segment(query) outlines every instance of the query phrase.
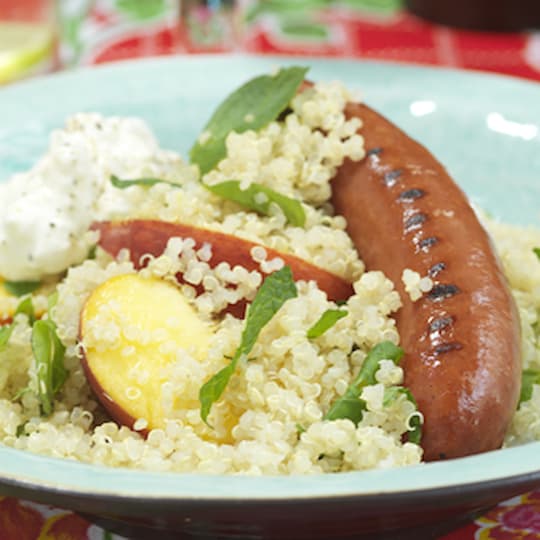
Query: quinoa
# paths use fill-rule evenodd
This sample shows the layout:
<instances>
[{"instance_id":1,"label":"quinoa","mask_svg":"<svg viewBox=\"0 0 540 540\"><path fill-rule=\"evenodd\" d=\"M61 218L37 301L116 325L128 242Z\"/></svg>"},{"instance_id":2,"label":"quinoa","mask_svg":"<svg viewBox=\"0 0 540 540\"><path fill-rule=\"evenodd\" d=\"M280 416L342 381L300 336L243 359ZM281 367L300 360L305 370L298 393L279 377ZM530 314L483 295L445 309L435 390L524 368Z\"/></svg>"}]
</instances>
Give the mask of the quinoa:
<instances>
[{"instance_id":1,"label":"quinoa","mask_svg":"<svg viewBox=\"0 0 540 540\"><path fill-rule=\"evenodd\" d=\"M405 438L413 417L421 415L403 394L389 404L384 402L385 389L403 384L403 370L389 359L381 361L373 384L364 387L360 396L367 408L358 425L347 419L328 421L324 417L332 403L346 392L372 347L383 341L400 343L393 315L402 304L392 282L380 271L366 271L346 231L346 221L332 212L330 181L345 158L358 161L365 156L360 120L345 118L344 107L351 97L342 84L318 84L294 98L284 120L272 122L258 132L231 133L226 140L227 156L203 178L176 153L160 149L149 129L139 121L82 113L68 120L65 129L53 133L49 152L30 174L52 175L75 166L77 178L92 174L92 215L94 220L149 219L183 223L241 237L259 244L249 254L258 267L254 270L222 263L212 266L212 246L197 246L192 238L171 237L162 253L144 256L145 268L137 270L124 250L114 259L99 247L94 256L70 265L65 275L50 278L50 288L32 294L36 312L53 320L65 351L66 380L55 399L51 416L42 416L36 392L36 367L32 359L31 332L26 314L16 315L9 343L0 352L0 443L17 449L109 466L159 471L275 475L349 471L420 464L423 449ZM244 320L226 312L229 305L252 301L266 276L284 265L283 259L268 256L267 248L301 258L352 283L354 292L344 305L337 305L312 281L297 281L298 296L286 301L261 332L247 359L242 359L220 399L213 406L206 424L201 417L199 390L210 377L227 365L242 337ZM114 300L86 320L87 330L81 341L80 318L87 301L99 287L120 275L169 282L183 295L200 320L212 330L204 357L179 346L164 327L150 333L146 327L124 325ZM136 418L132 429L112 421L90 389L81 360L87 350L114 351L126 358L150 342L167 358L159 394L164 423L146 433L150 418ZM540 306L540 274L532 248L540 244L540 232L488 222L521 314L524 367L540 369L538 310ZM211 185L235 177L245 189L255 181L301 201L307 219L304 227L290 225L278 205L262 216L216 196L202 185L201 180ZM512 445L540 438L540 388L535 387L532 398L517 411L505 444ZM415 300L434 286L430 279L408 269L402 274L407 293ZM308 331L326 311L344 309L347 314L316 339L308 339ZM116 189L108 180L112 173L120 178L154 177L170 182ZM19 300L6 294L0 295L0 318L12 314ZM136 368L127 379L147 383L145 370ZM57 303L48 312L47 295L56 285ZM126 386L130 398L137 398L137 388ZM88 174L82 165L93 163ZM112 150L104 142L114 139Z\"/></svg>"},{"instance_id":2,"label":"quinoa","mask_svg":"<svg viewBox=\"0 0 540 540\"><path fill-rule=\"evenodd\" d=\"M494 239L519 312L521 324L521 331L522 341L521 345L523 369L540 369L540 330L539 326L540 292L540 274L539 269L540 261L532 250L540 245L540 231L530 227L521 227L506 225L483 216L481 216L488 230ZM534 384L532 398L528 401L522 404L515 414L511 425L505 439L504 446L513 446L540 439L540 387Z\"/></svg>"},{"instance_id":3,"label":"quinoa","mask_svg":"<svg viewBox=\"0 0 540 540\"><path fill-rule=\"evenodd\" d=\"M409 295L412 301L414 302L420 299L424 294L428 292L433 288L434 284L432 280L429 276L422 277L419 273L407 268L402 272L402 281L405 286L405 290Z\"/></svg>"}]
</instances>

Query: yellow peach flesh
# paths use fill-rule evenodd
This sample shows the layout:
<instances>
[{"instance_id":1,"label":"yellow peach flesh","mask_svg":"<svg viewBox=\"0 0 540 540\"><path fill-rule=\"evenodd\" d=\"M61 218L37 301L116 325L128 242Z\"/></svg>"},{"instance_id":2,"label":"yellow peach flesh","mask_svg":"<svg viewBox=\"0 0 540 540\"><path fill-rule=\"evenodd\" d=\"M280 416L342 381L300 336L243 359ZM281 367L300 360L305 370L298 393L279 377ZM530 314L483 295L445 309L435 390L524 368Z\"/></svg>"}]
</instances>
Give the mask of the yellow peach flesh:
<instances>
[{"instance_id":1,"label":"yellow peach flesh","mask_svg":"<svg viewBox=\"0 0 540 540\"><path fill-rule=\"evenodd\" d=\"M146 430L164 427L164 415L162 403L162 384L167 381L167 369L182 358L182 350L197 360L205 358L212 333L212 327L200 318L175 285L158 279L146 279L136 275L124 275L110 279L94 290L88 299L82 312L80 332L85 349L84 362L90 384L104 405L115 419L121 423L131 425L136 419L144 419L147 423ZM182 399L179 395L175 402L175 408Z\"/></svg>"}]
</instances>

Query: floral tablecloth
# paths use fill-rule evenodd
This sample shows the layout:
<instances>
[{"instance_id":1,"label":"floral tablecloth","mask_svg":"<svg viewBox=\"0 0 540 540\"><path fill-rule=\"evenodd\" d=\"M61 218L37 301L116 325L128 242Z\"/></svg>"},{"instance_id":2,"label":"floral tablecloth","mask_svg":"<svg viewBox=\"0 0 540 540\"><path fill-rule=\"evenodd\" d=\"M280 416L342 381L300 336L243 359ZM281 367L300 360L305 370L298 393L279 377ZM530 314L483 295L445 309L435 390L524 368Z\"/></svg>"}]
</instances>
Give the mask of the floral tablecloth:
<instances>
[{"instance_id":1,"label":"floral tablecloth","mask_svg":"<svg viewBox=\"0 0 540 540\"><path fill-rule=\"evenodd\" d=\"M240 3L241 14L232 9L232 2L222 2L219 8L203 7L184 1L191 9L180 12L179 3L173 0L95 0L91 2L60 0L61 57L64 65L87 65L144 56L184 53L244 51L267 54L302 54L392 60L492 71L540 81L540 32L496 34L456 30L427 23L405 12L399 0L352 0L337 2L319 0L292 2L275 0L263 3L246 0ZM67 511L6 497L0 499L0 540L111 540L120 538ZM473 522L445 536L443 540L540 540L540 490L506 501ZM208 2L213 7L220 2Z\"/></svg>"},{"instance_id":2,"label":"floral tablecloth","mask_svg":"<svg viewBox=\"0 0 540 540\"><path fill-rule=\"evenodd\" d=\"M0 499L0 540L121 540L124 538L106 531L70 512L52 507L6 497ZM540 538L540 491L535 491L504 502L469 524L440 538L439 540L536 540Z\"/></svg>"},{"instance_id":3,"label":"floral tablecloth","mask_svg":"<svg viewBox=\"0 0 540 540\"><path fill-rule=\"evenodd\" d=\"M242 0L237 2L242 8L234 10L228 7L233 2L225 0L206 2L210 5L222 5L221 10L188 6L200 4L193 0L184 0L182 4L187 6L180 14L179 3L174 0L93 0L93 8L82 8L89 3L76 0L60 0L61 10L62 57L67 65L91 64L150 55L181 53L245 51L266 54L300 54L390 60L491 71L540 80L540 31L502 34L457 30L428 23L406 12L401 6L402 0L304 0L296 2L285 0Z\"/></svg>"}]
</instances>

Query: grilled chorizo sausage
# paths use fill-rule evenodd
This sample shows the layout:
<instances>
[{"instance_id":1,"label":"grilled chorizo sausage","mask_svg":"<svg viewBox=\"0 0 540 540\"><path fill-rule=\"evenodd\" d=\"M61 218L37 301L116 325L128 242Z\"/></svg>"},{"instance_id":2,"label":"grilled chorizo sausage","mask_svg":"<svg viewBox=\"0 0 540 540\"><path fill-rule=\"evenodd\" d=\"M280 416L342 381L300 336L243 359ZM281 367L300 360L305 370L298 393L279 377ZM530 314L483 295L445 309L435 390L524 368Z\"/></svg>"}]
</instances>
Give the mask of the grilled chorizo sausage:
<instances>
[{"instance_id":1,"label":"grilled chorizo sausage","mask_svg":"<svg viewBox=\"0 0 540 540\"><path fill-rule=\"evenodd\" d=\"M424 148L386 119L363 104L348 104L347 115L360 117L367 155L361 163L345 162L333 181L333 202L336 212L346 217L349 233L368 269L380 269L395 283L404 303L396 318L405 354L402 364L406 385L412 392L424 417L423 449L426 461L476 454L500 447L517 403L520 386L520 336L517 310L489 238L459 187L454 183L440 163ZM405 292L401 277L407 267L435 281L432 290L414 303Z\"/></svg>"}]
</instances>

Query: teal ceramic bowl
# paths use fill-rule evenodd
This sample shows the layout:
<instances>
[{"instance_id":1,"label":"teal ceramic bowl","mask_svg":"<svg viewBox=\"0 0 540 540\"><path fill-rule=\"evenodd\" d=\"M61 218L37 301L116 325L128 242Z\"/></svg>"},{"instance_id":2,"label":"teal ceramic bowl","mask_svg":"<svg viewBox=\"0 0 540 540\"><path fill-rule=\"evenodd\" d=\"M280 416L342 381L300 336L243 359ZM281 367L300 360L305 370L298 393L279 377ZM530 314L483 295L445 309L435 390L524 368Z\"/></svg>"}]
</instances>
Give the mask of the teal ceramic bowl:
<instances>
[{"instance_id":1,"label":"teal ceramic bowl","mask_svg":"<svg viewBox=\"0 0 540 540\"><path fill-rule=\"evenodd\" d=\"M443 162L472 200L493 214L509 222L540 225L540 85L496 76L398 65L349 61L247 57L195 57L130 62L47 77L0 90L0 180L31 166L46 148L48 132L62 125L66 116L78 111L96 111L108 114L141 116L152 126L163 146L185 153L216 104L242 81L282 64L309 64L311 80L340 79L352 88L361 90L365 100L422 142ZM53 459L0 447L0 493L70 508L131 537L174 538L340 538L353 537L424 538L435 535L499 501L540 485L540 442L492 452L482 455L401 469L294 477L207 476L198 474L163 474L106 468Z\"/></svg>"}]
</instances>

